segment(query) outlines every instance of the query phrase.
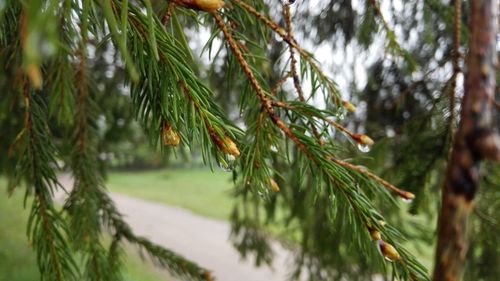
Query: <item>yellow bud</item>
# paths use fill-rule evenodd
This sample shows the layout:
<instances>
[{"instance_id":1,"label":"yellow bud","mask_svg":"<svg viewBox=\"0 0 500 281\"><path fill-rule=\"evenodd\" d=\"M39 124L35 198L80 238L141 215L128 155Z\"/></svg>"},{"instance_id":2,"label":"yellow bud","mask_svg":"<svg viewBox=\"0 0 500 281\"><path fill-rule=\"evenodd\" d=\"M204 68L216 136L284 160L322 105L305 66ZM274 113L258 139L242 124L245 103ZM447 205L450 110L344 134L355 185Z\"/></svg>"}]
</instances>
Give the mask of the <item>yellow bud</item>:
<instances>
[{"instance_id":1,"label":"yellow bud","mask_svg":"<svg viewBox=\"0 0 500 281\"><path fill-rule=\"evenodd\" d=\"M210 281L215 281L215 280L213 276L210 271L207 271L203 272L202 277L205 279L203 280Z\"/></svg>"},{"instance_id":2,"label":"yellow bud","mask_svg":"<svg viewBox=\"0 0 500 281\"><path fill-rule=\"evenodd\" d=\"M280 192L280 190L279 186L274 179L270 179L270 186L273 191L277 193L278 192Z\"/></svg>"},{"instance_id":3,"label":"yellow bud","mask_svg":"<svg viewBox=\"0 0 500 281\"><path fill-rule=\"evenodd\" d=\"M195 0L195 2L199 8L201 10L209 12L212 12L217 10L224 6L224 1L222 0Z\"/></svg>"},{"instance_id":4,"label":"yellow bud","mask_svg":"<svg viewBox=\"0 0 500 281\"><path fill-rule=\"evenodd\" d=\"M178 133L174 131L170 125L166 125L163 127L162 136L162 140L164 145L167 146L175 146L179 145L180 141L180 137Z\"/></svg>"},{"instance_id":5,"label":"yellow bud","mask_svg":"<svg viewBox=\"0 0 500 281\"><path fill-rule=\"evenodd\" d=\"M213 12L219 9L223 6L224 6L224 1L222 0L174 0L176 4L178 4L181 6L192 9L204 11L209 12Z\"/></svg>"},{"instance_id":6,"label":"yellow bud","mask_svg":"<svg viewBox=\"0 0 500 281\"><path fill-rule=\"evenodd\" d=\"M37 65L33 64L30 64L30 65L26 67L26 74L30 80L33 87L34 88L38 90L42 88L43 79L42 76L40 69Z\"/></svg>"},{"instance_id":7,"label":"yellow bud","mask_svg":"<svg viewBox=\"0 0 500 281\"><path fill-rule=\"evenodd\" d=\"M415 195L413 193L409 192L403 192L401 195L401 197L404 197L402 198L410 201L414 199L415 199Z\"/></svg>"},{"instance_id":8,"label":"yellow bud","mask_svg":"<svg viewBox=\"0 0 500 281\"><path fill-rule=\"evenodd\" d=\"M347 101L342 101L342 105L350 112L354 113L356 110L356 106L351 103Z\"/></svg>"},{"instance_id":9,"label":"yellow bud","mask_svg":"<svg viewBox=\"0 0 500 281\"><path fill-rule=\"evenodd\" d=\"M378 230L374 229L372 230L370 230L370 234L373 240L376 241L381 240L381 234Z\"/></svg>"},{"instance_id":10,"label":"yellow bud","mask_svg":"<svg viewBox=\"0 0 500 281\"><path fill-rule=\"evenodd\" d=\"M222 146L221 148L224 152L234 156L237 157L240 155L240 152L238 148L234 142L228 137L227 136L224 140L223 148Z\"/></svg>"},{"instance_id":11,"label":"yellow bud","mask_svg":"<svg viewBox=\"0 0 500 281\"><path fill-rule=\"evenodd\" d=\"M375 143L374 142L371 138L366 135L361 135L360 138L360 144L367 146L371 146Z\"/></svg>"},{"instance_id":12,"label":"yellow bud","mask_svg":"<svg viewBox=\"0 0 500 281\"><path fill-rule=\"evenodd\" d=\"M401 258L399 254L395 248L390 244L382 240L379 240L378 243L379 248L381 252L386 259L390 261L396 261L400 259Z\"/></svg>"}]
</instances>

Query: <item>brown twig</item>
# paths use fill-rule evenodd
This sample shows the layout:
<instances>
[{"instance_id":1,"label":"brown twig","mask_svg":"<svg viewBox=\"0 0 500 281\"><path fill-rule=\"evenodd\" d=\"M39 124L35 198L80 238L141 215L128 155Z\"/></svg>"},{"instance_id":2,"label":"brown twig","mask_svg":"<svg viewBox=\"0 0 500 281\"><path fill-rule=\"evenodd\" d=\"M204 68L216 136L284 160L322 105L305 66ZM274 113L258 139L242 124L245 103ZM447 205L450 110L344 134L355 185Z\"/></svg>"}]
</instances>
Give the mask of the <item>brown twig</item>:
<instances>
[{"instance_id":1,"label":"brown twig","mask_svg":"<svg viewBox=\"0 0 500 281\"><path fill-rule=\"evenodd\" d=\"M294 86L298 95L299 100L304 103L306 102L301 84L297 70L297 62L295 57L294 50L293 46L288 42L289 47L290 57L290 72L292 76ZM292 20L291 13L289 5L283 5L283 13L286 21L287 37L289 42L291 42L293 38L292 27ZM314 135L320 145L324 145L324 141L322 140L320 135L315 125L311 122L309 122L309 126L311 127L313 135Z\"/></svg>"},{"instance_id":2,"label":"brown twig","mask_svg":"<svg viewBox=\"0 0 500 281\"><path fill-rule=\"evenodd\" d=\"M311 67L318 75L322 80L331 80L323 72L314 59L309 53L300 47L300 46L293 37L294 36L289 36L285 29L284 29L276 23L267 17L258 12L257 10L248 4L240 0L232 0L236 3L265 24L272 30L277 34L286 42L296 50L298 51L300 55Z\"/></svg>"},{"instance_id":3,"label":"brown twig","mask_svg":"<svg viewBox=\"0 0 500 281\"><path fill-rule=\"evenodd\" d=\"M172 15L176 5L175 1L170 0L168 4L164 14L161 21L165 27L166 26L167 26L170 19Z\"/></svg>"},{"instance_id":4,"label":"brown twig","mask_svg":"<svg viewBox=\"0 0 500 281\"><path fill-rule=\"evenodd\" d=\"M219 14L213 12L213 15L217 24L222 31L231 49L235 55L243 70L260 100L263 108L271 119L283 132L283 133L295 143L301 151L315 163L317 163L317 159L312 156L307 147L277 115L274 110L273 105L287 106L286 103L270 100L256 79L250 67L244 58L242 53L226 26L223 20ZM389 189L405 199L413 199L414 195L410 192L402 191L379 177L366 170L341 160L339 160L330 155L325 154L324 157L340 165L365 175L378 182L383 186Z\"/></svg>"},{"instance_id":5,"label":"brown twig","mask_svg":"<svg viewBox=\"0 0 500 281\"><path fill-rule=\"evenodd\" d=\"M296 67L297 62L295 57L294 50L293 46L288 42L289 47L290 59L290 72L293 79L293 83L299 98L300 102L305 102L305 99L303 91L297 71L297 65ZM292 20L291 13L289 5L283 5L283 14L285 18L287 35L288 41L291 42L293 38L292 27Z\"/></svg>"},{"instance_id":6,"label":"brown twig","mask_svg":"<svg viewBox=\"0 0 500 281\"><path fill-rule=\"evenodd\" d=\"M392 191L397 194L404 199L411 200L415 198L414 194L407 191L402 190L391 184L378 176L374 174L369 171L345 161L337 159L332 157L330 160L342 166L358 172L365 175L374 180L382 185L386 188Z\"/></svg>"},{"instance_id":7,"label":"brown twig","mask_svg":"<svg viewBox=\"0 0 500 281\"><path fill-rule=\"evenodd\" d=\"M285 123L281 119L276 113L272 105L272 103L259 83L250 67L246 61L241 50L229 31L226 25L221 17L218 13L214 12L212 14L217 24L222 31L226 40L239 63L243 71L249 80L252 87L255 91L261 102L262 106L275 125L279 127L285 134L288 137L298 146L300 150L304 152L307 156L310 154L308 149L298 138Z\"/></svg>"},{"instance_id":8,"label":"brown twig","mask_svg":"<svg viewBox=\"0 0 500 281\"><path fill-rule=\"evenodd\" d=\"M373 145L373 141L367 136L362 134L359 134L352 132L337 122L328 118L320 117L320 119L326 122L335 127L335 128L349 136L352 139L358 143L364 145L369 145L367 146ZM299 110L298 108L285 102L281 101L277 101L273 100L271 102L273 106L282 108L290 110Z\"/></svg>"},{"instance_id":9,"label":"brown twig","mask_svg":"<svg viewBox=\"0 0 500 281\"><path fill-rule=\"evenodd\" d=\"M184 81L179 81L180 86L182 90L186 96L193 104L196 110L201 117L203 121L204 125L208 132L212 140L219 149L225 153L230 154L234 156L239 156L240 152L236 145L230 138L226 136L222 136L211 126L207 116L201 109L201 106L193 99L190 91Z\"/></svg>"}]
</instances>

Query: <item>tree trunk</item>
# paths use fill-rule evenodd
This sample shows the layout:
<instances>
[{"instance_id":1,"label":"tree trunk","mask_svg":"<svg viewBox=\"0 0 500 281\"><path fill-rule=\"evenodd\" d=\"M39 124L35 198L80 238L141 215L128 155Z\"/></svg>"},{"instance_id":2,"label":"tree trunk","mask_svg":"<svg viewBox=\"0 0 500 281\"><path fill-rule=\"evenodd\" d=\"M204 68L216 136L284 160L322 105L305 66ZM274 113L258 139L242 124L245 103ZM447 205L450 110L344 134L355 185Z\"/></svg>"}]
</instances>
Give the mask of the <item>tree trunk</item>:
<instances>
[{"instance_id":1,"label":"tree trunk","mask_svg":"<svg viewBox=\"0 0 500 281\"><path fill-rule=\"evenodd\" d=\"M474 206L474 197L480 181L479 165L483 159L500 160L500 139L493 123L492 106L495 90L496 47L498 0L470 0L470 33L469 50L465 79L464 96L462 101L461 120L457 131L442 193L442 205L438 225L438 240L433 281L451 281L460 280L464 269L467 249L467 231L468 217Z\"/></svg>"}]
</instances>

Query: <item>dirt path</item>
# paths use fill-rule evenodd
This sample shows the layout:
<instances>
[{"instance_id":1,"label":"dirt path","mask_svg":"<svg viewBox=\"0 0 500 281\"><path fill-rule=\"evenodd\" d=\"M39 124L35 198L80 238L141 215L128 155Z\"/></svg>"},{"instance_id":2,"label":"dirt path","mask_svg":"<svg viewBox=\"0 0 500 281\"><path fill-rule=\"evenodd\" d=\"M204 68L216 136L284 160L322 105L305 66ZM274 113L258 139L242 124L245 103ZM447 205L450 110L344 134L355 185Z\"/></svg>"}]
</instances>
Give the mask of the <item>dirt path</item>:
<instances>
[{"instance_id":1,"label":"dirt path","mask_svg":"<svg viewBox=\"0 0 500 281\"><path fill-rule=\"evenodd\" d=\"M287 259L290 254L275 242L273 248L275 252L275 257L273 268L263 267L256 268L251 261L241 259L239 254L232 246L228 239L230 227L227 222L210 219L196 215L187 210L169 206L118 194L110 194L113 200L124 217L136 234L146 237L156 243L172 250L208 269L212 270L217 281L282 281L286 280L288 266ZM65 186L71 186L71 179L64 177L60 181Z\"/></svg>"},{"instance_id":2,"label":"dirt path","mask_svg":"<svg viewBox=\"0 0 500 281\"><path fill-rule=\"evenodd\" d=\"M124 195L112 194L113 199L129 224L137 234L147 237L156 243L173 250L211 270L218 281L263 281L286 280L286 260L287 254L285 250L277 245L273 245L276 255L274 270L265 267L255 268L250 261L241 260L239 254L232 246L228 240L230 229L228 223L201 217L181 208L167 206L129 197Z\"/></svg>"}]
</instances>

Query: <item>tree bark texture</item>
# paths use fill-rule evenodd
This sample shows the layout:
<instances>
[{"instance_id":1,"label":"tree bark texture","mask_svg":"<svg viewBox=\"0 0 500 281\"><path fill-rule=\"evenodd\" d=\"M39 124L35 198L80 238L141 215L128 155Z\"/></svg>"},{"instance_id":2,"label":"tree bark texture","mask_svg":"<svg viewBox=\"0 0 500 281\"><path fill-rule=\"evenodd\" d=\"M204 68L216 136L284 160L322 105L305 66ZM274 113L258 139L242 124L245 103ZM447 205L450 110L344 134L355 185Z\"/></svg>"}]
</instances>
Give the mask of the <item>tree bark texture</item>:
<instances>
[{"instance_id":1,"label":"tree bark texture","mask_svg":"<svg viewBox=\"0 0 500 281\"><path fill-rule=\"evenodd\" d=\"M467 69L465 76L464 96L462 101L460 125L456 134L442 192L442 204L438 224L438 240L433 281L452 281L461 280L465 264L465 259L468 245L467 240L467 227L469 214L474 209L474 197L480 181L480 163L485 159L500 161L500 139L492 114L495 91L495 71L497 66L496 43L496 38L498 30L497 19L499 0L470 0L470 32L469 51L467 59Z\"/></svg>"}]
</instances>

